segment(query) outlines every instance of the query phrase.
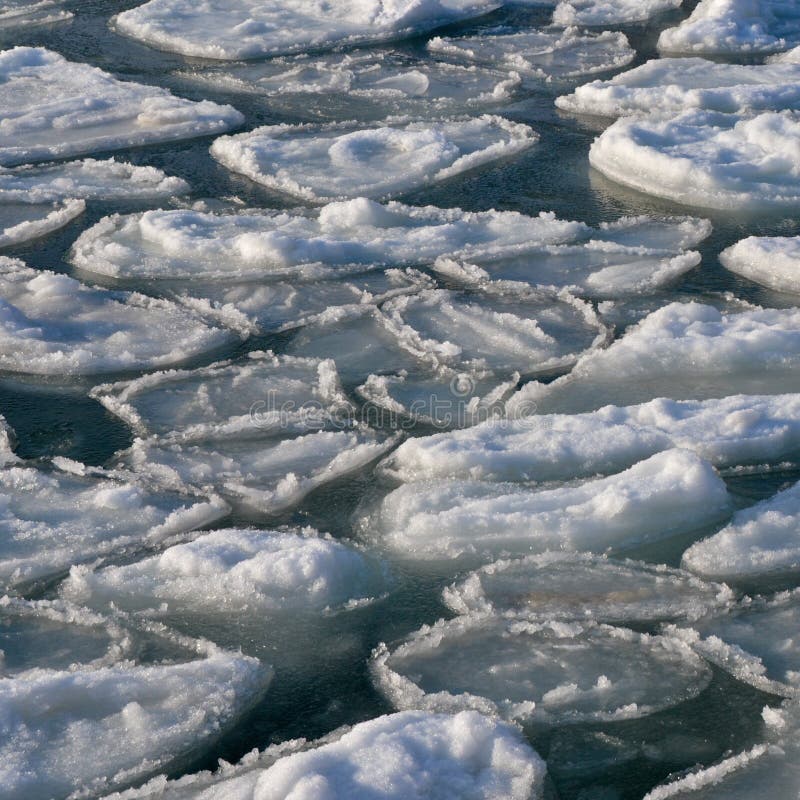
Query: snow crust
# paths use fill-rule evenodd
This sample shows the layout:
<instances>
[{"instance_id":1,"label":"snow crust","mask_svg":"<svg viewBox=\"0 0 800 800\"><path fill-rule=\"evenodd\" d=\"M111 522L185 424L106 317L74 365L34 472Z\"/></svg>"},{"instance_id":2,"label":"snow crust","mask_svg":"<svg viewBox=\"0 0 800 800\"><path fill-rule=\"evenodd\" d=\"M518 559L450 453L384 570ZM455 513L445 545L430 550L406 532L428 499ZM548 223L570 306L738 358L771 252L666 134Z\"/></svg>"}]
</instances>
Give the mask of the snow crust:
<instances>
[{"instance_id":1,"label":"snow crust","mask_svg":"<svg viewBox=\"0 0 800 800\"><path fill-rule=\"evenodd\" d=\"M643 21L655 16L680 7L683 0L601 0L561 0L556 7L553 16L554 25L569 26L575 25L596 26L617 25Z\"/></svg>"},{"instance_id":2,"label":"snow crust","mask_svg":"<svg viewBox=\"0 0 800 800\"><path fill-rule=\"evenodd\" d=\"M800 293L800 237L763 237L751 236L740 241L721 252L719 258L725 268L755 282L777 291L796 293Z\"/></svg>"}]
</instances>

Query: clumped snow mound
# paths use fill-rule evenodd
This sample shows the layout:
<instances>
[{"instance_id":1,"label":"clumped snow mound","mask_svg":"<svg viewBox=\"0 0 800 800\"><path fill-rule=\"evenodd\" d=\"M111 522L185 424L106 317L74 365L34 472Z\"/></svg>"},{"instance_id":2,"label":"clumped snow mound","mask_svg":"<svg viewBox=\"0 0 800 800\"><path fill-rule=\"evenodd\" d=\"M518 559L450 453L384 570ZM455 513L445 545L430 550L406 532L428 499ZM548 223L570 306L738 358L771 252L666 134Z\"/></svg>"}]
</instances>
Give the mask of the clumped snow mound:
<instances>
[{"instance_id":1,"label":"clumped snow mound","mask_svg":"<svg viewBox=\"0 0 800 800\"><path fill-rule=\"evenodd\" d=\"M478 614L425 626L391 651L381 644L374 653L371 666L376 685L398 709L419 708L431 711L455 711L469 708L513 720L542 722L555 725L635 719L678 704L696 696L709 684L711 673L706 663L678 638L643 634L591 622L535 622Z\"/></svg>"},{"instance_id":2,"label":"clumped snow mound","mask_svg":"<svg viewBox=\"0 0 800 800\"><path fill-rule=\"evenodd\" d=\"M116 79L108 73L86 64L67 61L60 54L41 48L17 47L0 52L0 107L5 109L0 130L0 164L6 166L65 157L101 150L109 150L225 132L242 124L244 117L233 108L208 101L194 102L176 97L164 89Z\"/></svg>"},{"instance_id":3,"label":"clumped snow mound","mask_svg":"<svg viewBox=\"0 0 800 800\"><path fill-rule=\"evenodd\" d=\"M743 239L720 253L719 260L725 268L755 282L777 291L800 293L800 237L758 237L754 236Z\"/></svg>"},{"instance_id":4,"label":"clumped snow mound","mask_svg":"<svg viewBox=\"0 0 800 800\"><path fill-rule=\"evenodd\" d=\"M383 198L446 179L498 159L515 155L538 142L538 136L529 126L492 115L427 122L400 123L369 128L358 128L349 123L325 125L287 125L265 126L243 134L217 138L211 148L212 155L226 167L270 188L316 203L362 196Z\"/></svg>"},{"instance_id":5,"label":"clumped snow mound","mask_svg":"<svg viewBox=\"0 0 800 800\"><path fill-rule=\"evenodd\" d=\"M683 204L725 210L774 210L794 208L800 201L800 118L793 112L763 113L753 117L696 110L691 110L674 117L659 115L619 119L594 141L589 156L591 165L610 179L635 190Z\"/></svg>"},{"instance_id":6,"label":"clumped snow mound","mask_svg":"<svg viewBox=\"0 0 800 800\"><path fill-rule=\"evenodd\" d=\"M617 25L643 21L659 14L679 8L683 0L563 0L556 6L553 16L553 24L563 26L581 25L590 26L598 26Z\"/></svg>"},{"instance_id":7,"label":"clumped snow mound","mask_svg":"<svg viewBox=\"0 0 800 800\"><path fill-rule=\"evenodd\" d=\"M786 110L800 110L800 63L775 63L763 65L745 65L718 63L699 58L658 58L606 80L596 80L576 88L573 93L556 98L556 105L563 110L575 113L615 117L649 113L656 108L660 114L678 113L691 109L728 113L776 112Z\"/></svg>"},{"instance_id":8,"label":"clumped snow mound","mask_svg":"<svg viewBox=\"0 0 800 800\"><path fill-rule=\"evenodd\" d=\"M715 54L723 55L772 53L785 49L800 40L800 12L794 0L701 0L688 19L676 27L663 30L657 44L661 52Z\"/></svg>"},{"instance_id":9,"label":"clumped snow mound","mask_svg":"<svg viewBox=\"0 0 800 800\"><path fill-rule=\"evenodd\" d=\"M342 45L372 43L418 34L452 22L485 14L501 5L498 0L339 0L335 3L320 3L307 0L285 0L265 3L261 0L208 0L199 7L190 0L152 0L141 6L125 11L113 18L112 23L117 31L158 48L191 56L227 60L256 58Z\"/></svg>"}]
</instances>

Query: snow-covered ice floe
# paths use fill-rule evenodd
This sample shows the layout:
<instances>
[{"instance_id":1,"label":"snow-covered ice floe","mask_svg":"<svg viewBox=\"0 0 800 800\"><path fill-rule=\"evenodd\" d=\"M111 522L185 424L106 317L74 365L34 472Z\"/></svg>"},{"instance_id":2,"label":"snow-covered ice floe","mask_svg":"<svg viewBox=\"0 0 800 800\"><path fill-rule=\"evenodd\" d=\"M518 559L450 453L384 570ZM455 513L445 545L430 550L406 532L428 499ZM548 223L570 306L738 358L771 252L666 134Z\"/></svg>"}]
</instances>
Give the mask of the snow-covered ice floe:
<instances>
[{"instance_id":1,"label":"snow-covered ice floe","mask_svg":"<svg viewBox=\"0 0 800 800\"><path fill-rule=\"evenodd\" d=\"M265 126L246 133L217 138L211 146L211 154L226 167L270 188L318 203L361 196L383 198L446 179L498 159L515 155L533 146L539 137L529 126L494 115L425 122L405 122L368 128L354 127L352 123L321 125L287 125Z\"/></svg>"},{"instance_id":2,"label":"snow-covered ice floe","mask_svg":"<svg viewBox=\"0 0 800 800\"><path fill-rule=\"evenodd\" d=\"M644 21L654 16L679 8L683 0L617 0L613 2L606 0L561 0L556 7L553 16L553 24L561 26L596 26L617 25Z\"/></svg>"},{"instance_id":3,"label":"snow-covered ice floe","mask_svg":"<svg viewBox=\"0 0 800 800\"><path fill-rule=\"evenodd\" d=\"M661 398L637 406L608 406L583 414L533 414L516 420L490 421L466 430L408 439L380 465L381 470L393 478L406 482L442 479L470 479L490 481L539 481L568 480L618 472L662 450L677 448L690 449L719 468L777 462L800 454L800 394L766 396L738 395L703 401L678 401Z\"/></svg>"},{"instance_id":4,"label":"snow-covered ice floe","mask_svg":"<svg viewBox=\"0 0 800 800\"><path fill-rule=\"evenodd\" d=\"M262 752L249 754L237 766L225 765L217 772L191 775L170 782L160 776L141 788L112 796L114 800L217 800L269 798L273 800L319 800L323 797L367 800L378 795L386 800L408 800L413 797L440 800L542 800L546 764L527 743L516 728L473 711L445 714L410 711L387 715L338 730L315 742L295 741L273 746Z\"/></svg>"},{"instance_id":5,"label":"snow-covered ice floe","mask_svg":"<svg viewBox=\"0 0 800 800\"><path fill-rule=\"evenodd\" d=\"M95 607L111 602L119 608L136 610L168 606L171 612L183 610L195 614L229 614L235 612L259 613L320 611L359 605L375 597L382 590L380 569L357 549L311 531L272 531L231 529L203 534L189 542L175 545L156 555L126 566L111 566L98 571L88 567L73 567L61 593L70 600Z\"/></svg>"},{"instance_id":6,"label":"snow-covered ice floe","mask_svg":"<svg viewBox=\"0 0 800 800\"><path fill-rule=\"evenodd\" d=\"M736 579L750 579L763 576L793 574L800 569L800 484L795 484L770 498L736 513L730 524L713 536L691 546L684 555L682 563L684 567L706 577Z\"/></svg>"},{"instance_id":7,"label":"snow-covered ice floe","mask_svg":"<svg viewBox=\"0 0 800 800\"><path fill-rule=\"evenodd\" d=\"M663 52L713 54L721 55L774 53L788 48L800 39L800 12L794 0L701 0L689 17L676 27L666 29L661 33L658 43L659 50Z\"/></svg>"},{"instance_id":8,"label":"snow-covered ice floe","mask_svg":"<svg viewBox=\"0 0 800 800\"><path fill-rule=\"evenodd\" d=\"M752 117L697 110L691 110L674 117L659 115L619 119L596 139L590 150L590 164L610 179L635 190L683 204L725 210L752 210L791 208L800 203L800 149L800 117L791 112L765 112Z\"/></svg>"},{"instance_id":9,"label":"snow-covered ice floe","mask_svg":"<svg viewBox=\"0 0 800 800\"><path fill-rule=\"evenodd\" d=\"M141 6L125 11L113 18L112 24L116 30L158 48L186 55L225 60L256 58L336 46L379 42L417 34L460 20L485 14L501 5L500 0L399 0L388 4L382 0L341 0L335 3L311 3L306 0L285 0L279 3L265 3L260 0L208 0L200 8L189 0L151 0Z\"/></svg>"},{"instance_id":10,"label":"snow-covered ice floe","mask_svg":"<svg viewBox=\"0 0 800 800\"><path fill-rule=\"evenodd\" d=\"M735 597L725 584L708 583L680 570L628 560L611 560L604 556L578 553L549 552L545 554L510 560L500 560L471 573L460 582L446 588L443 593L444 602L457 614L492 613L541 621L583 620L618 624L660 620L693 620L729 606Z\"/></svg>"},{"instance_id":11,"label":"snow-covered ice floe","mask_svg":"<svg viewBox=\"0 0 800 800\"><path fill-rule=\"evenodd\" d=\"M595 350L582 357L570 374L549 384L529 383L519 392L518 399L526 406L535 403L541 413L559 410L591 410L607 403L645 401L659 396L700 399L763 390L766 385L775 393L798 390L797 366L800 361L800 310L794 308L782 310L757 308L735 313L724 313L709 305L692 302L670 304L648 315L605 350Z\"/></svg>"},{"instance_id":12,"label":"snow-covered ice floe","mask_svg":"<svg viewBox=\"0 0 800 800\"><path fill-rule=\"evenodd\" d=\"M514 720L562 724L635 719L681 703L698 695L709 683L711 671L691 647L676 637L649 635L591 622L537 622L477 614L425 626L391 651L383 644L374 651L371 667L376 684L398 709L417 708L433 711L454 711L468 708Z\"/></svg>"},{"instance_id":13,"label":"snow-covered ice floe","mask_svg":"<svg viewBox=\"0 0 800 800\"><path fill-rule=\"evenodd\" d=\"M635 53L624 34L610 31L594 35L580 33L575 27L560 32L530 31L513 33L503 29L488 31L479 36L455 37L434 37L426 46L433 54L468 62L499 67L516 72L523 78L537 81L568 80L623 67L633 60Z\"/></svg>"},{"instance_id":14,"label":"snow-covered ice floe","mask_svg":"<svg viewBox=\"0 0 800 800\"><path fill-rule=\"evenodd\" d=\"M229 331L207 325L193 313L168 301L155 299L136 293L115 292L88 287L65 275L31 269L19 261L1 257L0 265L0 370L45 375L77 375L161 367L177 363L230 342L235 338Z\"/></svg>"},{"instance_id":15,"label":"snow-covered ice floe","mask_svg":"<svg viewBox=\"0 0 800 800\"><path fill-rule=\"evenodd\" d=\"M721 252L719 258L725 268L755 282L777 291L800 293L800 237L762 237L752 236L742 240Z\"/></svg>"},{"instance_id":16,"label":"snow-covered ice floe","mask_svg":"<svg viewBox=\"0 0 800 800\"><path fill-rule=\"evenodd\" d=\"M398 558L439 560L473 554L477 556L534 553L556 550L617 553L643 544L662 540L718 522L730 513L730 500L724 483L711 466L688 451L672 450L657 454L619 474L576 485L538 491L523 485L460 480L405 484L387 494L372 513L359 521L364 536L375 540Z\"/></svg>"},{"instance_id":17,"label":"snow-covered ice floe","mask_svg":"<svg viewBox=\"0 0 800 800\"><path fill-rule=\"evenodd\" d=\"M62 0L1 0L0 5L0 30L50 24L67 21L73 18L73 13L64 9Z\"/></svg>"},{"instance_id":18,"label":"snow-covered ice floe","mask_svg":"<svg viewBox=\"0 0 800 800\"><path fill-rule=\"evenodd\" d=\"M221 133L239 126L245 118L235 109L208 101L194 102L177 97L161 88L119 80L108 73L86 64L68 61L59 54L42 48L18 47L0 52L0 105L3 109L0 131L0 164L6 166L72 156L80 154Z\"/></svg>"},{"instance_id":19,"label":"snow-covered ice floe","mask_svg":"<svg viewBox=\"0 0 800 800\"><path fill-rule=\"evenodd\" d=\"M58 670L37 668L9 677L0 678L0 718L4 729L0 746L0 773L4 796L12 800L41 800L78 793L93 796L132 784L197 755L265 693L272 672L255 659L208 646L192 661L138 667L125 660L112 666Z\"/></svg>"},{"instance_id":20,"label":"snow-covered ice floe","mask_svg":"<svg viewBox=\"0 0 800 800\"><path fill-rule=\"evenodd\" d=\"M558 97L555 103L560 109L574 113L614 117L649 113L655 109L661 114L697 109L726 113L745 113L790 110L800 110L800 63L777 63L761 65L745 65L718 63L700 58L658 58L606 80L597 80L578 87L571 94Z\"/></svg>"},{"instance_id":21,"label":"snow-covered ice floe","mask_svg":"<svg viewBox=\"0 0 800 800\"><path fill-rule=\"evenodd\" d=\"M72 463L60 462L64 469L46 470L20 464L0 469L0 491L4 535L0 551L0 585L8 587L24 581L55 575L68 569L70 565L87 561L109 553L158 543L211 523L227 515L228 507L218 498L206 499L157 491L146 487L131 478Z\"/></svg>"}]
</instances>

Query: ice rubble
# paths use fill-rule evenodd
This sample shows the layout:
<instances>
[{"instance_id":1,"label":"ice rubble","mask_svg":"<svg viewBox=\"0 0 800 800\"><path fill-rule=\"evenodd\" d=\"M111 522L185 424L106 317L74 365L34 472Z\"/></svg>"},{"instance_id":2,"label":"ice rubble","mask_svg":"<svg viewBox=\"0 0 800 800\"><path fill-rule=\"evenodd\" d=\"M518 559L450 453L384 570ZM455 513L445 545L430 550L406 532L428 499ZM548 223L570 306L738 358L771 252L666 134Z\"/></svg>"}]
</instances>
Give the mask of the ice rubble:
<instances>
[{"instance_id":1,"label":"ice rubble","mask_svg":"<svg viewBox=\"0 0 800 800\"><path fill-rule=\"evenodd\" d=\"M479 36L455 37L435 37L426 45L430 52L453 59L498 67L516 72L525 79L540 81L565 80L623 67L633 60L635 53L624 34L608 31L595 35L582 34L575 27L559 32L531 31L511 33L499 28L497 33L489 31Z\"/></svg>"},{"instance_id":2,"label":"ice rubble","mask_svg":"<svg viewBox=\"0 0 800 800\"><path fill-rule=\"evenodd\" d=\"M553 24L563 26L581 25L594 26L617 25L643 21L658 14L679 8L683 0L561 0L556 7L553 16Z\"/></svg>"},{"instance_id":3,"label":"ice rubble","mask_svg":"<svg viewBox=\"0 0 800 800\"><path fill-rule=\"evenodd\" d=\"M0 30L38 25L43 25L66 21L73 18L73 13L62 8L62 0L1 0L0 5Z\"/></svg>"},{"instance_id":4,"label":"ice rubble","mask_svg":"<svg viewBox=\"0 0 800 800\"><path fill-rule=\"evenodd\" d=\"M444 560L467 554L541 553L548 550L560 550L617 553L635 546L695 530L724 518L730 511L726 486L710 465L688 451L672 450L657 454L619 474L573 486L537 491L521 485L472 481L446 481L406 484L390 492L361 524L365 536L373 538L399 558Z\"/></svg>"},{"instance_id":5,"label":"ice rubble","mask_svg":"<svg viewBox=\"0 0 800 800\"><path fill-rule=\"evenodd\" d=\"M97 469L82 468L75 464L63 464L65 469L46 470L20 465L0 469L0 490L4 536L0 552L0 585L8 587L23 581L54 575L69 568L71 564L87 561L107 553L159 542L209 524L226 515L228 508L220 499L207 500L154 491L127 477L109 474Z\"/></svg>"},{"instance_id":6,"label":"ice rubble","mask_svg":"<svg viewBox=\"0 0 800 800\"><path fill-rule=\"evenodd\" d=\"M606 406L594 412L579 414L533 414L516 420L489 421L465 431L442 433L407 440L381 464L382 471L404 482L451 478L502 481L531 480L541 482L587 477L618 472L662 450L673 448L690 449L719 468L779 461L800 453L800 394L768 396L738 395L703 401L677 401L661 398L635 407Z\"/></svg>"},{"instance_id":7,"label":"ice rubble","mask_svg":"<svg viewBox=\"0 0 800 800\"><path fill-rule=\"evenodd\" d=\"M579 620L622 624L633 622L676 619L697 619L713 611L724 609L732 603L734 594L726 585L707 583L683 571L627 560L611 560L606 557L579 553L549 552L545 554L510 560L500 560L471 573L460 582L446 588L443 594L444 602L457 614L494 613L544 622Z\"/></svg>"},{"instance_id":8,"label":"ice rubble","mask_svg":"<svg viewBox=\"0 0 800 800\"><path fill-rule=\"evenodd\" d=\"M777 291L800 293L800 237L762 237L752 236L742 240L721 252L719 258L725 268L755 282Z\"/></svg>"},{"instance_id":9,"label":"ice rubble","mask_svg":"<svg viewBox=\"0 0 800 800\"><path fill-rule=\"evenodd\" d=\"M272 673L255 659L209 647L205 656L185 663L133 666L127 661L108 667L65 670L34 669L0 681L0 724L4 733L0 742L0 780L7 800L44 800L77 792L96 794L129 784L171 766L202 750L203 745L220 735L267 687Z\"/></svg>"},{"instance_id":10,"label":"ice rubble","mask_svg":"<svg viewBox=\"0 0 800 800\"><path fill-rule=\"evenodd\" d=\"M65 275L30 269L19 261L0 256L0 370L50 375L76 375L158 367L176 363L230 342L234 337L230 332L203 324L196 315L169 302L134 293L111 292L86 286Z\"/></svg>"},{"instance_id":11,"label":"ice rubble","mask_svg":"<svg viewBox=\"0 0 800 800\"><path fill-rule=\"evenodd\" d=\"M654 116L619 119L595 140L590 151L590 164L612 180L639 191L684 204L726 210L781 209L795 206L800 199L800 158L797 143L800 138L800 119L792 112L764 113L752 117L697 110L691 110L674 117Z\"/></svg>"},{"instance_id":12,"label":"ice rubble","mask_svg":"<svg viewBox=\"0 0 800 800\"><path fill-rule=\"evenodd\" d=\"M717 63L700 58L658 58L606 80L596 80L578 87L573 93L556 98L556 105L563 110L575 113L613 117L647 113L657 108L659 114L678 113L691 109L728 113L776 112L786 110L800 110L800 63L778 63L762 65L745 65Z\"/></svg>"},{"instance_id":13,"label":"ice rubble","mask_svg":"<svg viewBox=\"0 0 800 800\"><path fill-rule=\"evenodd\" d=\"M95 152L224 132L240 125L244 119L236 109L207 101L194 102L179 98L160 88L119 80L101 70L82 63L69 62L57 53L41 48L17 47L0 53L0 106L5 109L0 137L0 164L7 166Z\"/></svg>"},{"instance_id":14,"label":"ice rubble","mask_svg":"<svg viewBox=\"0 0 800 800\"><path fill-rule=\"evenodd\" d=\"M478 614L425 626L391 651L383 644L374 651L371 667L376 684L398 709L417 708L433 711L453 711L468 708L514 720L531 720L557 725L573 723L634 719L676 705L698 695L710 681L710 670L689 646L676 637L653 636L590 622L535 622Z\"/></svg>"},{"instance_id":15,"label":"ice rubble","mask_svg":"<svg viewBox=\"0 0 800 800\"><path fill-rule=\"evenodd\" d=\"M800 360L800 310L792 308L783 310L757 308L735 313L724 313L711 306L692 302L670 304L657 310L632 327L607 349L592 351L581 358L570 374L548 385L533 383L526 385L508 407L511 414L517 401L528 407L534 402L540 413L556 410L592 410L612 401L643 401L662 396L699 399L763 389L766 384L775 393L797 390L797 365Z\"/></svg>"},{"instance_id":16,"label":"ice rubble","mask_svg":"<svg viewBox=\"0 0 800 800\"><path fill-rule=\"evenodd\" d=\"M784 50L800 38L800 13L794 0L701 0L689 17L676 27L666 29L661 33L658 43L659 50L663 52L721 54L751 54L768 53Z\"/></svg>"},{"instance_id":17,"label":"ice rubble","mask_svg":"<svg viewBox=\"0 0 800 800\"><path fill-rule=\"evenodd\" d=\"M383 198L446 179L495 160L517 154L535 144L539 137L529 126L492 115L427 122L402 122L370 128L353 127L353 123L321 125L287 125L265 126L246 133L217 138L211 146L211 154L226 167L270 188L318 203L362 196Z\"/></svg>"},{"instance_id":18,"label":"ice rubble","mask_svg":"<svg viewBox=\"0 0 800 800\"><path fill-rule=\"evenodd\" d=\"M498 0L394 0L390 4L380 0L339 0L335 3L314 3L307 0L286 0L280 3L265 3L260 0L208 0L200 8L189 0L151 0L145 4L123 12L112 19L112 25L120 32L158 48L186 55L225 60L256 58L342 45L373 43L421 33L452 22L485 14L502 4Z\"/></svg>"},{"instance_id":19,"label":"ice rubble","mask_svg":"<svg viewBox=\"0 0 800 800\"><path fill-rule=\"evenodd\" d=\"M384 800L408 800L413 797L437 800L542 800L546 765L513 727L471 711L440 715L415 710L382 716L336 731L315 742L295 741L273 746L260 753L249 754L237 766L223 765L217 773L202 773L171 781L158 777L139 789L113 796L115 800L229 800L234 797L244 800L319 800L323 797L365 800L376 797L376 790Z\"/></svg>"},{"instance_id":20,"label":"ice rubble","mask_svg":"<svg viewBox=\"0 0 800 800\"><path fill-rule=\"evenodd\" d=\"M93 570L89 567L73 567L61 590L64 596L76 602L96 606L111 602L117 607L127 609L160 608L164 603L172 610L211 614L321 611L368 600L380 591L380 571L358 550L312 531L233 530L212 531L189 542L172 546L161 553L129 565Z\"/></svg>"}]
</instances>

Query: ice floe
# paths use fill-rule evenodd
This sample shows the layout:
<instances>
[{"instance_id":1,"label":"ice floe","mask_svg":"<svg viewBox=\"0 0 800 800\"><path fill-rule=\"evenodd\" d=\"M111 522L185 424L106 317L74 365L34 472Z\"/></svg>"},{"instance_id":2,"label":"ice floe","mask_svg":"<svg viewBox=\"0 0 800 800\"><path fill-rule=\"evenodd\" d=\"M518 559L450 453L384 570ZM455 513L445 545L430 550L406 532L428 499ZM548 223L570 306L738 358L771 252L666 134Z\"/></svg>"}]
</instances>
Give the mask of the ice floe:
<instances>
[{"instance_id":1,"label":"ice floe","mask_svg":"<svg viewBox=\"0 0 800 800\"><path fill-rule=\"evenodd\" d=\"M699 580L687 572L628 560L611 560L605 557L578 553L550 552L544 554L511 560L500 560L473 572L460 582L445 589L443 595L446 604L457 614L494 613L540 621L584 620L619 624L670 619L693 620L731 605L735 595L727 586Z\"/></svg>"},{"instance_id":2,"label":"ice floe","mask_svg":"<svg viewBox=\"0 0 800 800\"><path fill-rule=\"evenodd\" d=\"M755 282L777 291L800 293L800 237L760 237L754 236L743 239L720 253L719 259L723 266L729 270Z\"/></svg>"},{"instance_id":3,"label":"ice floe","mask_svg":"<svg viewBox=\"0 0 800 800\"><path fill-rule=\"evenodd\" d=\"M596 139L590 150L590 164L609 178L630 188L683 204L724 210L793 208L800 200L800 160L797 143L800 138L800 119L791 112L775 113L767 112L751 117L692 109L675 117L654 116L619 119Z\"/></svg>"},{"instance_id":4,"label":"ice floe","mask_svg":"<svg viewBox=\"0 0 800 800\"><path fill-rule=\"evenodd\" d=\"M657 45L662 52L721 54L751 54L768 53L784 50L800 38L800 15L794 0L701 0L689 17L676 27L663 30Z\"/></svg>"},{"instance_id":5,"label":"ice floe","mask_svg":"<svg viewBox=\"0 0 800 800\"><path fill-rule=\"evenodd\" d=\"M563 26L572 26L576 25L595 26L617 25L643 21L657 15L680 7L683 0L561 0L556 7L553 16L553 24Z\"/></svg>"},{"instance_id":6,"label":"ice floe","mask_svg":"<svg viewBox=\"0 0 800 800\"><path fill-rule=\"evenodd\" d=\"M697 109L726 113L746 113L790 110L800 110L800 63L777 63L762 65L746 65L717 63L701 58L664 58L651 60L640 66L606 80L597 80L578 87L573 93L556 98L556 105L563 110L575 113L613 117L650 113L654 108L661 114Z\"/></svg>"},{"instance_id":7,"label":"ice floe","mask_svg":"<svg viewBox=\"0 0 800 800\"><path fill-rule=\"evenodd\" d=\"M177 363L230 342L235 337L228 331L206 325L194 314L166 300L158 300L135 293L112 292L86 286L65 275L30 269L19 261L2 257L0 266L0 370L49 375L76 375L160 367Z\"/></svg>"},{"instance_id":8,"label":"ice floe","mask_svg":"<svg viewBox=\"0 0 800 800\"><path fill-rule=\"evenodd\" d=\"M273 746L262 752L249 754L237 766L223 765L217 773L200 773L169 782L161 776L139 789L115 795L115 800L190 800L218 800L262 798L273 800L316 800L322 797L367 800L378 793L386 800L407 800L413 796L436 800L542 800L546 765L524 740L516 728L473 711L439 715L415 710L387 715L338 730L315 742L295 741Z\"/></svg>"},{"instance_id":9,"label":"ice floe","mask_svg":"<svg viewBox=\"0 0 800 800\"><path fill-rule=\"evenodd\" d=\"M399 558L439 560L468 555L540 553L555 550L619 553L635 546L656 541L701 528L725 518L731 512L726 486L710 465L688 451L672 450L657 454L619 474L577 485L537 491L521 485L460 480L405 484L389 493L372 513L360 521L364 537L375 539Z\"/></svg>"},{"instance_id":10,"label":"ice floe","mask_svg":"<svg viewBox=\"0 0 800 800\"><path fill-rule=\"evenodd\" d=\"M49 24L66 21L73 18L73 13L63 8L63 0L1 0L0 5L0 30Z\"/></svg>"},{"instance_id":11,"label":"ice floe","mask_svg":"<svg viewBox=\"0 0 800 800\"><path fill-rule=\"evenodd\" d=\"M235 109L208 101L194 102L179 98L160 88L119 80L108 73L85 64L68 61L59 54L42 48L17 47L0 53L0 105L4 109L0 131L0 164L6 166L72 156L80 154L174 140L224 132L240 125L244 118Z\"/></svg>"},{"instance_id":12,"label":"ice floe","mask_svg":"<svg viewBox=\"0 0 800 800\"><path fill-rule=\"evenodd\" d=\"M199 8L189 0L151 0L145 4L118 14L111 22L116 30L158 48L186 55L225 60L255 58L342 45L373 43L421 33L452 22L485 14L502 4L498 0L397 0L388 4L382 0L347 0L333 4L310 3L306 0L295 0L266 4L257 0L211 0Z\"/></svg>"},{"instance_id":13,"label":"ice floe","mask_svg":"<svg viewBox=\"0 0 800 800\"><path fill-rule=\"evenodd\" d=\"M471 615L424 627L391 651L383 644L374 651L371 668L377 685L398 709L417 708L433 711L451 711L469 708L515 720L562 724L633 719L673 706L698 695L710 681L710 670L689 646L676 637L649 636L626 629L592 623L558 622L537 623L488 615Z\"/></svg>"},{"instance_id":14,"label":"ice floe","mask_svg":"<svg viewBox=\"0 0 800 800\"><path fill-rule=\"evenodd\" d=\"M446 179L498 159L515 155L535 144L539 137L529 126L492 115L427 122L400 123L369 128L354 127L352 123L321 125L287 125L265 126L250 132L216 139L211 148L212 155L226 167L270 188L318 203L361 196L383 198Z\"/></svg>"},{"instance_id":15,"label":"ice floe","mask_svg":"<svg viewBox=\"0 0 800 800\"><path fill-rule=\"evenodd\" d=\"M435 37L427 45L429 52L449 58L512 70L524 78L538 81L567 80L623 67L633 60L635 53L624 34L608 31L595 35L580 33L575 27L560 32L530 31L514 33L504 29L486 31L481 36L453 37Z\"/></svg>"},{"instance_id":16,"label":"ice floe","mask_svg":"<svg viewBox=\"0 0 800 800\"><path fill-rule=\"evenodd\" d=\"M0 584L6 587L25 581L59 574L73 564L88 561L102 555L148 544L152 545L211 523L227 514L228 507L216 497L209 500L154 491L128 478L105 473L98 469L80 468L74 464L64 464L65 469L47 470L21 465L0 470L0 495L2 499L4 539L0 551Z\"/></svg>"}]
</instances>

